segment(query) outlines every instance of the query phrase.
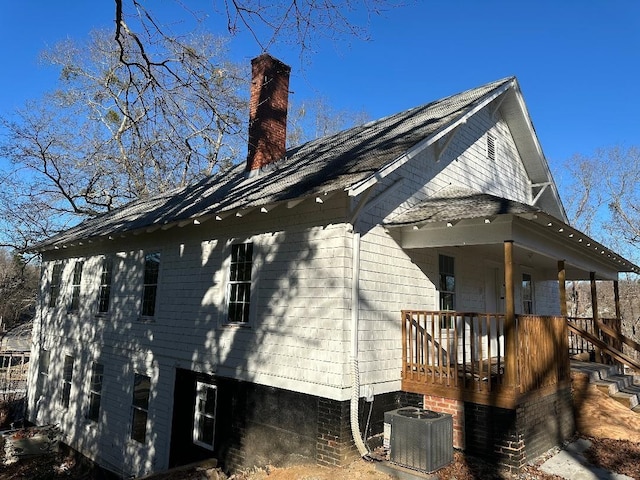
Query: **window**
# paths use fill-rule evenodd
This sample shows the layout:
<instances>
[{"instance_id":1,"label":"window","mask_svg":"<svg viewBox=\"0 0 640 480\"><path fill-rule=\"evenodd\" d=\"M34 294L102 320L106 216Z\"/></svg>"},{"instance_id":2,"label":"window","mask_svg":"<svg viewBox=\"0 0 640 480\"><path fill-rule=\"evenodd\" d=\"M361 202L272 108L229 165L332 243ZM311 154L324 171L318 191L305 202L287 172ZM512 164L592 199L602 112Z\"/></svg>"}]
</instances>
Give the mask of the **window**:
<instances>
[{"instance_id":1,"label":"window","mask_svg":"<svg viewBox=\"0 0 640 480\"><path fill-rule=\"evenodd\" d=\"M439 255L439 279L440 301L440 310L455 310L455 283L454 258L449 256Z\"/></svg>"},{"instance_id":2,"label":"window","mask_svg":"<svg viewBox=\"0 0 640 480\"><path fill-rule=\"evenodd\" d=\"M63 375L63 379L61 403L63 407L68 408L69 406L70 395L72 378L73 374L73 369L74 359L72 356L66 355L64 360Z\"/></svg>"},{"instance_id":3,"label":"window","mask_svg":"<svg viewBox=\"0 0 640 480\"><path fill-rule=\"evenodd\" d=\"M56 306L60 291L61 280L62 268L62 264L54 264L52 272L50 285L49 290L49 307L54 307Z\"/></svg>"},{"instance_id":4,"label":"window","mask_svg":"<svg viewBox=\"0 0 640 480\"><path fill-rule=\"evenodd\" d=\"M50 356L50 351L43 349L40 350L39 365L38 388L39 395L44 395L45 391L47 387L49 374Z\"/></svg>"},{"instance_id":5,"label":"window","mask_svg":"<svg viewBox=\"0 0 640 480\"><path fill-rule=\"evenodd\" d=\"M149 401L150 387L150 377L139 374L135 374L132 404L132 420L131 439L141 443L145 443Z\"/></svg>"},{"instance_id":6,"label":"window","mask_svg":"<svg viewBox=\"0 0 640 480\"><path fill-rule=\"evenodd\" d=\"M487 159L492 160L490 161L495 161L496 157L496 137L493 135L489 133L488 132L486 137L487 143Z\"/></svg>"},{"instance_id":7,"label":"window","mask_svg":"<svg viewBox=\"0 0 640 480\"><path fill-rule=\"evenodd\" d=\"M228 321L231 323L247 323L249 319L250 304L252 263L253 249L252 243L232 244L228 293Z\"/></svg>"},{"instance_id":8,"label":"window","mask_svg":"<svg viewBox=\"0 0 640 480\"><path fill-rule=\"evenodd\" d=\"M194 415L193 438L194 443L208 449L213 450L215 429L215 417L217 398L217 386L201 382L197 382Z\"/></svg>"},{"instance_id":9,"label":"window","mask_svg":"<svg viewBox=\"0 0 640 480\"><path fill-rule=\"evenodd\" d=\"M74 267L72 283L72 293L71 302L68 310L72 312L77 312L79 308L80 298L80 293L83 263L85 263L81 261L76 261Z\"/></svg>"},{"instance_id":10,"label":"window","mask_svg":"<svg viewBox=\"0 0 640 480\"><path fill-rule=\"evenodd\" d=\"M145 255L144 272L142 306L141 315L147 317L153 317L155 313L155 308L157 291L160 260L160 252L150 253Z\"/></svg>"},{"instance_id":11,"label":"window","mask_svg":"<svg viewBox=\"0 0 640 480\"><path fill-rule=\"evenodd\" d=\"M86 417L91 421L98 422L100 417L100 413L101 395L103 379L104 365L94 362L92 365L91 380L89 398L89 409Z\"/></svg>"},{"instance_id":12,"label":"window","mask_svg":"<svg viewBox=\"0 0 640 480\"><path fill-rule=\"evenodd\" d=\"M523 312L525 314L533 314L533 289L532 278L530 274L523 273L522 278L522 290Z\"/></svg>"},{"instance_id":13,"label":"window","mask_svg":"<svg viewBox=\"0 0 640 480\"><path fill-rule=\"evenodd\" d=\"M98 313L107 313L109 310L110 292L112 280L113 264L113 260L110 258L104 258L102 264L98 300Z\"/></svg>"}]
</instances>

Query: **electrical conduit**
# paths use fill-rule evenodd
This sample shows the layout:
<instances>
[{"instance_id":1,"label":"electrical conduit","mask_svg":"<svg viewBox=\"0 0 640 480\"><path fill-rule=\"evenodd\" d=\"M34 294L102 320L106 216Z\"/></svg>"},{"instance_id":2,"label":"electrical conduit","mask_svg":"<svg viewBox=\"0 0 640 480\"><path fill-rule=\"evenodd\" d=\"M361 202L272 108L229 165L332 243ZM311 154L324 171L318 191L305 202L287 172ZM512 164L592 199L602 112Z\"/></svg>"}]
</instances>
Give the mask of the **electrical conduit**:
<instances>
[{"instance_id":1,"label":"electrical conduit","mask_svg":"<svg viewBox=\"0 0 640 480\"><path fill-rule=\"evenodd\" d=\"M359 400L360 386L358 356L358 334L359 312L359 287L360 265L360 233L353 232L352 255L352 271L351 326L351 350L352 372L352 387L350 407L350 420L352 436L359 453L363 457L368 457L369 452L360 434L359 417Z\"/></svg>"}]
</instances>

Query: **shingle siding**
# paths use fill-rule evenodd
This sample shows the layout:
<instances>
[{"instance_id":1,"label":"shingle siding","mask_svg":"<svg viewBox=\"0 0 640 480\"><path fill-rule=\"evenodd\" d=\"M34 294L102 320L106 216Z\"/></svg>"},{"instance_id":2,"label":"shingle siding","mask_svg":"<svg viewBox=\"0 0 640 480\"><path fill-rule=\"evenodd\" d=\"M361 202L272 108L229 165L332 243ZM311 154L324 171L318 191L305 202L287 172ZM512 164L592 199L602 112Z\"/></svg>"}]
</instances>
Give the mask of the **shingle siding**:
<instances>
[{"instance_id":1,"label":"shingle siding","mask_svg":"<svg viewBox=\"0 0 640 480\"><path fill-rule=\"evenodd\" d=\"M417 153L413 159L379 181L363 209L357 211L361 197L350 199L344 191L322 197L324 204L311 197L301 203L270 205L266 214L256 209L195 225L185 225L45 252L40 312L34 330L30 385L37 384L37 359L41 346L51 349L50 404L38 403L37 391L28 392L31 420L63 425L68 443L124 475L140 475L168 467L171 438L177 369L196 372L238 383L238 393L252 384L264 386L256 398L267 398L285 390L304 396L308 403L329 404L338 414L340 451L332 451L321 460L351 457L352 439L345 437L352 375L351 347L354 235L360 235L358 346L361 392L390 395L400 390L401 352L400 312L404 309L438 309L438 254L443 253L456 258L456 308L469 311L485 311L499 293L501 268L461 249L402 249L394 235L381 226L383 221L406 210L452 184L524 202L531 202L529 181L505 120L482 110L455 131L453 139L439 159L435 153L448 139ZM226 299L231 244L253 242L253 264L250 320L247 325L227 325ZM132 388L135 371L152 377L146 444L130 441ZM160 267L154 318L140 318L145 253L160 252ZM82 418L88 402L90 366L94 360L104 364L101 423L91 424ZM109 313L96 316L101 264L105 254L115 259ZM71 408L63 413L56 402L61 388L61 360L66 352L76 358ZM74 261L84 260L79 312L67 315ZM551 312L556 301L551 283L536 282L534 289L536 309ZM49 283L54 262L64 262L60 297L56 308L48 308ZM485 132L489 131L496 137L496 160L488 161ZM354 226L348 224L358 211Z\"/></svg>"}]
</instances>

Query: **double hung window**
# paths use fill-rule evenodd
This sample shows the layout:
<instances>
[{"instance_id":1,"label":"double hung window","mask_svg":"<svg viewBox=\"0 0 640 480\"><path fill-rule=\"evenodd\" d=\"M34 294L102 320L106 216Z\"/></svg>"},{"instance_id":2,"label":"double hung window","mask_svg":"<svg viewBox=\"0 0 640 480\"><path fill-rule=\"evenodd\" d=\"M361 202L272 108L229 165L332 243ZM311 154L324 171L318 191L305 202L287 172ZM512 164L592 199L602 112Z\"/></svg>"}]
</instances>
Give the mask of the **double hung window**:
<instances>
[{"instance_id":1,"label":"double hung window","mask_svg":"<svg viewBox=\"0 0 640 480\"><path fill-rule=\"evenodd\" d=\"M113 270L113 262L112 258L104 258L102 262L98 300L98 313L107 313L109 310L109 306L111 289Z\"/></svg>"},{"instance_id":2,"label":"double hung window","mask_svg":"<svg viewBox=\"0 0 640 480\"><path fill-rule=\"evenodd\" d=\"M160 260L160 255L159 251L154 253L147 253L145 256L144 269L143 290L141 316L145 317L152 317L155 315L155 311L158 283Z\"/></svg>"},{"instance_id":3,"label":"double hung window","mask_svg":"<svg viewBox=\"0 0 640 480\"><path fill-rule=\"evenodd\" d=\"M232 244L228 293L228 323L246 323L249 321L251 288L251 278L253 262L253 243Z\"/></svg>"},{"instance_id":4,"label":"double hung window","mask_svg":"<svg viewBox=\"0 0 640 480\"><path fill-rule=\"evenodd\" d=\"M74 267L72 282L72 295L68 310L71 312L76 312L79 310L80 300L80 295L82 275L83 266L84 262L80 261L76 261Z\"/></svg>"},{"instance_id":5,"label":"double hung window","mask_svg":"<svg viewBox=\"0 0 640 480\"><path fill-rule=\"evenodd\" d=\"M132 416L131 439L141 443L145 443L146 435L150 389L151 381L150 377L140 374L135 374L132 403Z\"/></svg>"},{"instance_id":6,"label":"double hung window","mask_svg":"<svg viewBox=\"0 0 640 480\"><path fill-rule=\"evenodd\" d=\"M93 362L92 366L89 399L89 408L87 414L87 418L92 421L98 422L100 417L100 409L102 393L102 385L103 381L104 365L99 363Z\"/></svg>"},{"instance_id":7,"label":"double hung window","mask_svg":"<svg viewBox=\"0 0 640 480\"><path fill-rule=\"evenodd\" d=\"M439 255L439 310L451 311L455 310L456 301L455 284L455 265L454 258L446 255ZM453 317L450 315L441 315L440 328L453 328Z\"/></svg>"},{"instance_id":8,"label":"double hung window","mask_svg":"<svg viewBox=\"0 0 640 480\"><path fill-rule=\"evenodd\" d=\"M196 393L194 415L193 438L194 443L205 448L212 450L214 446L215 426L215 418L217 398L217 386L198 381L196 385Z\"/></svg>"},{"instance_id":9,"label":"double hung window","mask_svg":"<svg viewBox=\"0 0 640 480\"><path fill-rule=\"evenodd\" d=\"M74 359L72 356L66 355L64 360L62 390L61 403L64 408L68 408L69 407L71 387L72 383L73 371Z\"/></svg>"},{"instance_id":10,"label":"double hung window","mask_svg":"<svg viewBox=\"0 0 640 480\"><path fill-rule=\"evenodd\" d=\"M55 307L59 296L61 284L62 268L62 263L58 263L53 265L53 266L49 288L49 307Z\"/></svg>"}]
</instances>

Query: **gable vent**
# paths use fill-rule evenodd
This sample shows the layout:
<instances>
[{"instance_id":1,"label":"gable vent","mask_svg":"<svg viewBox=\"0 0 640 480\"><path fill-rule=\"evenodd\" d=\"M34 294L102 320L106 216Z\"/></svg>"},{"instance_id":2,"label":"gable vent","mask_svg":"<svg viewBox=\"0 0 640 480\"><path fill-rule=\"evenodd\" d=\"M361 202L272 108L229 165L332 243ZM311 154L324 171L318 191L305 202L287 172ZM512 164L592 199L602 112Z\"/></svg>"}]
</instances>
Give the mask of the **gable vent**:
<instances>
[{"instance_id":1,"label":"gable vent","mask_svg":"<svg viewBox=\"0 0 640 480\"><path fill-rule=\"evenodd\" d=\"M496 138L493 134L487 133L487 158L492 161L495 161L496 157Z\"/></svg>"}]
</instances>

